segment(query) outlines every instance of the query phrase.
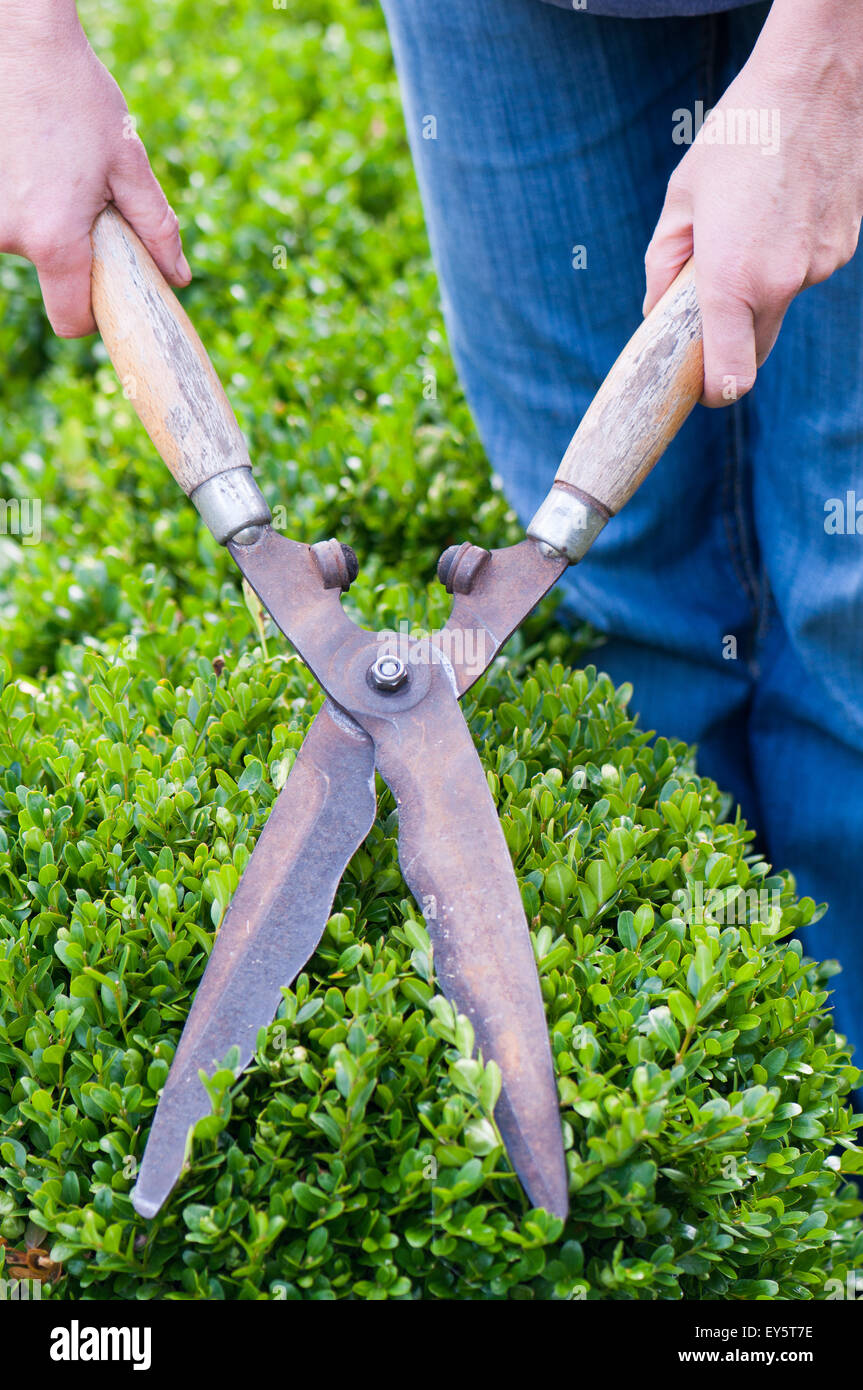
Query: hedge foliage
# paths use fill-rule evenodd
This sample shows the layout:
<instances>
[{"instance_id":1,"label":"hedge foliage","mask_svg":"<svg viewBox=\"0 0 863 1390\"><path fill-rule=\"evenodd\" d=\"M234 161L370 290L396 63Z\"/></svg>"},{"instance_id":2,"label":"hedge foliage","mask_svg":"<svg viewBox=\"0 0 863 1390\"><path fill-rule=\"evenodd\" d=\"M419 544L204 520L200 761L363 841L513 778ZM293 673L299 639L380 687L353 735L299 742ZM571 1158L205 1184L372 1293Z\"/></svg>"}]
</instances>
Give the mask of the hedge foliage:
<instances>
[{"instance_id":1,"label":"hedge foliage","mask_svg":"<svg viewBox=\"0 0 863 1390\"><path fill-rule=\"evenodd\" d=\"M393 800L382 790L376 827L347 870L322 945L260 1040L255 1065L238 1081L228 1068L211 1079L214 1113L199 1125L192 1168L156 1222L138 1219L128 1197L153 1110L217 926L321 695L272 630L155 457L97 344L54 343L39 316L32 272L7 261L1 270L4 378L0 450L4 495L42 500L41 544L0 537L5 681L0 700L0 1222L7 1276L28 1242L49 1250L53 1298L375 1299L820 1298L861 1261L860 1205L846 1176L861 1166L847 1097L858 1076L828 1014L830 966L806 960L790 934L819 911L765 864L684 745L646 738L605 676L571 669L578 646L546 604L465 703L518 872L540 968L559 1080L572 1189L570 1222L527 1210L493 1127L496 1072L473 1057L469 1027L436 995L428 938L397 867ZM253 4L83 4L93 39L120 79L184 226L196 280L184 297L234 401L270 502L287 504L286 530L308 542L333 534L357 546L363 569L348 601L357 620L376 627L439 623L447 606L439 586L423 587L440 549L456 539L504 545L519 531L489 476L447 358L381 18L373 4L296 0L288 13Z\"/></svg>"}]
</instances>

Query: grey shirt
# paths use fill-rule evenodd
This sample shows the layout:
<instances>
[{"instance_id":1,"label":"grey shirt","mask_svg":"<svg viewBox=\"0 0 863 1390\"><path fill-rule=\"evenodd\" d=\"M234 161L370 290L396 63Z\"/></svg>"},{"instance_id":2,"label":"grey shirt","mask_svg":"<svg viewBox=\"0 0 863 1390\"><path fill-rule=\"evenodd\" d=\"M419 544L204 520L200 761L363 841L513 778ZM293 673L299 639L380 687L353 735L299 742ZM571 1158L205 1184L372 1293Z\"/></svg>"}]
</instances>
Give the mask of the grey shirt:
<instances>
[{"instance_id":1,"label":"grey shirt","mask_svg":"<svg viewBox=\"0 0 863 1390\"><path fill-rule=\"evenodd\" d=\"M639 18L679 16L697 16L735 8L756 2L754 0L543 0L560 8L600 15Z\"/></svg>"}]
</instances>

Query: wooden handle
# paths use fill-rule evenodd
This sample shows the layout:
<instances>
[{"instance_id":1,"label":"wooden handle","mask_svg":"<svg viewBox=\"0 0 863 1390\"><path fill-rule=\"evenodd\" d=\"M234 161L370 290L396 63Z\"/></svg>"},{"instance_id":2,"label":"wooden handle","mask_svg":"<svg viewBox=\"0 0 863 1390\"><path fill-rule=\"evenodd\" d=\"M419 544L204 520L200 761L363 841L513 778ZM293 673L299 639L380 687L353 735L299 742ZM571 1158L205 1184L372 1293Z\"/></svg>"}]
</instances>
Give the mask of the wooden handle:
<instances>
[{"instance_id":1,"label":"wooden handle","mask_svg":"<svg viewBox=\"0 0 863 1390\"><path fill-rule=\"evenodd\" d=\"M97 325L125 391L167 467L187 496L212 477L232 469L251 467L246 445L226 396L204 348L189 319L144 246L116 209L107 207L92 228L92 306Z\"/></svg>"},{"instance_id":2,"label":"wooden handle","mask_svg":"<svg viewBox=\"0 0 863 1390\"><path fill-rule=\"evenodd\" d=\"M700 312L695 292L694 265L691 258L622 351L595 397L565 453L555 481L574 487L598 501L610 515L619 511L638 488L681 427L703 392L703 360Z\"/></svg>"},{"instance_id":3,"label":"wooden handle","mask_svg":"<svg viewBox=\"0 0 863 1390\"><path fill-rule=\"evenodd\" d=\"M693 262L691 258L622 351L589 407L560 464L553 487L527 527L528 535L575 563L581 559L611 516L622 508L647 476L699 399L703 390L702 320L696 297Z\"/></svg>"}]
</instances>

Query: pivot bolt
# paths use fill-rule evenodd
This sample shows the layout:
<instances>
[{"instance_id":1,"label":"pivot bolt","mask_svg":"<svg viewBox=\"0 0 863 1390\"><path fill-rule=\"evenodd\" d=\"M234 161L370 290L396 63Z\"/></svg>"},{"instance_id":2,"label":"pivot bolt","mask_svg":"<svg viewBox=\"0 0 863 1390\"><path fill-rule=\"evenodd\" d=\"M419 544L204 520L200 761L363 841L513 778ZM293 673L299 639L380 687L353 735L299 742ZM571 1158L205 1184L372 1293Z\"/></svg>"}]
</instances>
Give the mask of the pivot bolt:
<instances>
[{"instance_id":1,"label":"pivot bolt","mask_svg":"<svg viewBox=\"0 0 863 1390\"><path fill-rule=\"evenodd\" d=\"M379 690L386 692L396 691L405 683L408 677L408 670L406 665L399 657L391 655L383 655L376 660L371 667L369 672L373 685Z\"/></svg>"}]
</instances>

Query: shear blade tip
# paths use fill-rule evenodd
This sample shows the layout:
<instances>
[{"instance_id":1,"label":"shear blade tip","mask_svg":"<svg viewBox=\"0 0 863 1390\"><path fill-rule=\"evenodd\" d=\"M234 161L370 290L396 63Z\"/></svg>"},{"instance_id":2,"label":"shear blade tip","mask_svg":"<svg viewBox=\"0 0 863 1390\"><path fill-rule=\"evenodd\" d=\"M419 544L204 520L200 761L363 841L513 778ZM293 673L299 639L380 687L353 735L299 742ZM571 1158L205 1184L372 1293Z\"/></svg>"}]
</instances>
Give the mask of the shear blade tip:
<instances>
[{"instance_id":1,"label":"shear blade tip","mask_svg":"<svg viewBox=\"0 0 863 1390\"><path fill-rule=\"evenodd\" d=\"M569 1200L568 1181L562 1177L560 1181L553 1183L522 1180L524 1186L528 1196L535 1206L543 1209L565 1222L569 1215Z\"/></svg>"},{"instance_id":2,"label":"shear blade tip","mask_svg":"<svg viewBox=\"0 0 863 1390\"><path fill-rule=\"evenodd\" d=\"M551 1204L549 1208L553 1215L565 1222L568 1218L569 1214L569 1204L567 1199L562 1201L556 1201Z\"/></svg>"},{"instance_id":3,"label":"shear blade tip","mask_svg":"<svg viewBox=\"0 0 863 1390\"><path fill-rule=\"evenodd\" d=\"M137 1213L146 1219L152 1219L158 1213L163 1201L146 1197L143 1193L139 1193L136 1187L131 1194L131 1202Z\"/></svg>"}]
</instances>

